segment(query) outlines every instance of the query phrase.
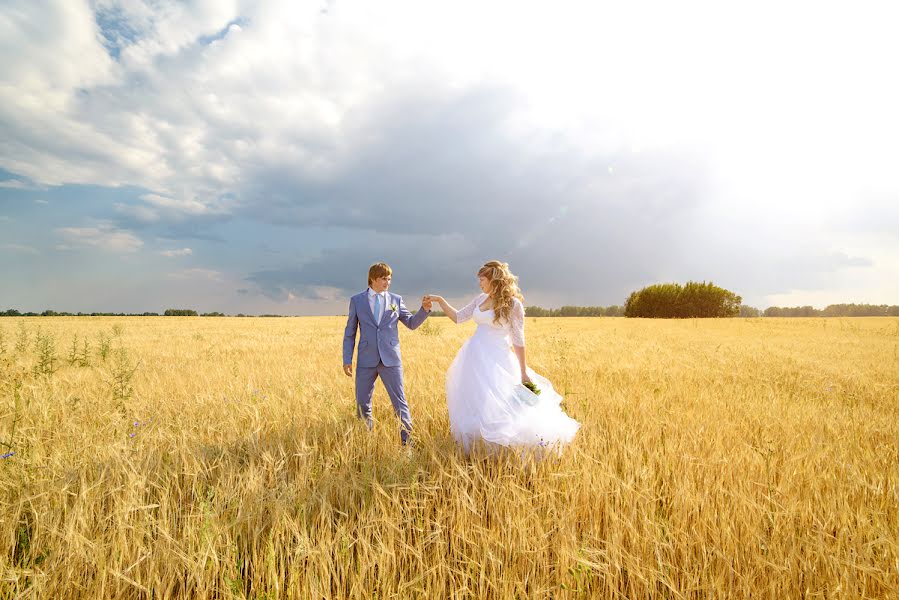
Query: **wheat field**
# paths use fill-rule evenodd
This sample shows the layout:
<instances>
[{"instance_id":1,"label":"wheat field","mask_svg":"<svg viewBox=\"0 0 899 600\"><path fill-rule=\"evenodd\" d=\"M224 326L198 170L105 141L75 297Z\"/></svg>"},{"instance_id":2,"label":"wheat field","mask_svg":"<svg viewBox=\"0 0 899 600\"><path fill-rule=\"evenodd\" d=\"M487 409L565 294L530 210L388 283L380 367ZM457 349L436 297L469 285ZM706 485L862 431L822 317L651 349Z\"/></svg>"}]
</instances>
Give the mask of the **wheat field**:
<instances>
[{"instance_id":1,"label":"wheat field","mask_svg":"<svg viewBox=\"0 0 899 600\"><path fill-rule=\"evenodd\" d=\"M445 318L432 318L418 331L401 330L407 393L415 423L416 446L408 452L399 445L398 424L382 386L375 388L375 429L370 434L354 416L353 381L342 374L340 352L344 320L339 317L281 318L4 318L0 326L0 541L0 598L899 598L899 319L810 319L636 320L607 318L527 319L529 364L565 393L564 409L584 426L558 461L517 455L464 457L451 441L443 392L444 372L474 324L455 325Z\"/></svg>"}]
</instances>

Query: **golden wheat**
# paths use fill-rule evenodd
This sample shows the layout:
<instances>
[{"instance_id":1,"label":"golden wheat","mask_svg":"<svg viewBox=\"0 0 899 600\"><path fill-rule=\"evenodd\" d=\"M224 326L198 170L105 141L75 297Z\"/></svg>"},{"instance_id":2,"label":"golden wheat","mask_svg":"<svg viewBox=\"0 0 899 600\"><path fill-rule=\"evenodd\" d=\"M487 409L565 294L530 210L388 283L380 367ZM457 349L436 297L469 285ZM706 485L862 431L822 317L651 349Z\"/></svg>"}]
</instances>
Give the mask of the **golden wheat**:
<instances>
[{"instance_id":1,"label":"golden wheat","mask_svg":"<svg viewBox=\"0 0 899 600\"><path fill-rule=\"evenodd\" d=\"M409 454L399 445L399 427L380 384L374 397L376 428L370 435L354 416L353 382L340 371L343 318L49 318L0 321L0 440L5 458L0 461L0 597L5 598L794 598L899 598L899 319L743 319L723 320L527 319L529 363L565 393L565 410L584 426L559 461L460 455L450 437L443 392L444 372L472 327L434 318L424 331L402 331L407 393L415 422L416 447ZM56 345L56 360L46 364L47 337ZM99 353L101 334L112 340L104 361Z\"/></svg>"}]
</instances>

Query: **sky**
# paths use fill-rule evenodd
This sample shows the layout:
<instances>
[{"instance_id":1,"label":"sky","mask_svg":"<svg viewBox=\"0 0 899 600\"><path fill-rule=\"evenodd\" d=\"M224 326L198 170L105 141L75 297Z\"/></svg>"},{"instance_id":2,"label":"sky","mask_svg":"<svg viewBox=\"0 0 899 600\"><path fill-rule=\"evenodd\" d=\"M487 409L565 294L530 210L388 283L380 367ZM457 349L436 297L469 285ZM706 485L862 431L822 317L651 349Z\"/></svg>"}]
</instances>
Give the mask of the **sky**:
<instances>
[{"instance_id":1,"label":"sky","mask_svg":"<svg viewBox=\"0 0 899 600\"><path fill-rule=\"evenodd\" d=\"M621 305L631 291L659 282L714 281L758 308L855 302L899 305L899 80L895 75L897 9L888 2L492 2L237 0L6 0L0 4L0 256L0 309L153 312L177 307L231 313L345 314L348 296L365 289L368 265L384 260L394 268L392 289L413 306L427 292L463 303L478 293L476 271L488 259L506 260L519 277L526 305Z\"/></svg>"}]
</instances>

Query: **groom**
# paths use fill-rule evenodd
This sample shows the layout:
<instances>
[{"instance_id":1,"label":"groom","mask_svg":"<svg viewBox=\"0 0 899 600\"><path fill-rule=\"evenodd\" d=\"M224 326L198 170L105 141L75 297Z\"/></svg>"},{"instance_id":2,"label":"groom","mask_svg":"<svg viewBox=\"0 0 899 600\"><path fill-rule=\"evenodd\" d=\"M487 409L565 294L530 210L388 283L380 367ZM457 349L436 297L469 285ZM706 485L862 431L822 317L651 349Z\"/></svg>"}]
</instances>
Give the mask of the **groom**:
<instances>
[{"instance_id":1,"label":"groom","mask_svg":"<svg viewBox=\"0 0 899 600\"><path fill-rule=\"evenodd\" d=\"M360 339L358 347L355 389L358 416L366 421L368 428L372 429L372 396L376 379L380 377L387 391L394 409L401 422L401 439L404 446L408 443L412 428L412 420L403 387L403 374L397 325L399 320L410 329L414 330L426 320L433 304L429 299L423 299L422 309L413 315L405 306L401 296L388 292L393 271L387 264L380 262L370 266L368 277L369 289L351 297L343 346L343 368L347 376L353 376L352 354L355 343L357 327L360 331Z\"/></svg>"}]
</instances>

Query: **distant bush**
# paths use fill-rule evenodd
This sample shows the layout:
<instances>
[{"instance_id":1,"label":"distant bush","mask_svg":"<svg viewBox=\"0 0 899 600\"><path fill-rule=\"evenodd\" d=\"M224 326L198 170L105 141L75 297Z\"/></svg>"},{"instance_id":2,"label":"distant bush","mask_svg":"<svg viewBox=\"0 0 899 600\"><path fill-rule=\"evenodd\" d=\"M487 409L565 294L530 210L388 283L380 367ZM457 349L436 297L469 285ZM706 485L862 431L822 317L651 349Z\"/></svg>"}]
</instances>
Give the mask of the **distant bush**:
<instances>
[{"instance_id":1,"label":"distant bush","mask_svg":"<svg viewBox=\"0 0 899 600\"><path fill-rule=\"evenodd\" d=\"M739 314L742 298L734 293L711 283L689 282L685 285L673 283L652 285L631 293L625 304L625 317L662 318L706 318L733 317Z\"/></svg>"},{"instance_id":2,"label":"distant bush","mask_svg":"<svg viewBox=\"0 0 899 600\"><path fill-rule=\"evenodd\" d=\"M756 318L761 316L762 312L757 308L745 305L740 305L739 310L739 317L744 318Z\"/></svg>"},{"instance_id":3,"label":"distant bush","mask_svg":"<svg viewBox=\"0 0 899 600\"><path fill-rule=\"evenodd\" d=\"M164 312L164 316L198 316L197 310L187 309L168 309Z\"/></svg>"},{"instance_id":4,"label":"distant bush","mask_svg":"<svg viewBox=\"0 0 899 600\"><path fill-rule=\"evenodd\" d=\"M766 317L814 317L821 316L821 311L811 306L803 306L801 307L772 307L766 308L763 314Z\"/></svg>"},{"instance_id":5,"label":"distant bush","mask_svg":"<svg viewBox=\"0 0 899 600\"><path fill-rule=\"evenodd\" d=\"M833 304L820 311L811 306L791 307L770 307L764 310L764 317L856 317L879 316L899 316L899 306L860 304Z\"/></svg>"},{"instance_id":6,"label":"distant bush","mask_svg":"<svg viewBox=\"0 0 899 600\"><path fill-rule=\"evenodd\" d=\"M41 312L28 311L24 312L14 309L9 309L5 311L0 311L0 317L51 317L92 316L159 316L159 314L154 312L134 313L93 312L88 313L84 312L60 312L49 309Z\"/></svg>"},{"instance_id":7,"label":"distant bush","mask_svg":"<svg viewBox=\"0 0 899 600\"><path fill-rule=\"evenodd\" d=\"M601 316L615 317L623 315L623 307L614 305L609 307L595 306L588 306L584 307L576 306L564 306L558 309L548 309L537 306L529 306L525 308L525 315L528 317L603 317Z\"/></svg>"}]
</instances>

